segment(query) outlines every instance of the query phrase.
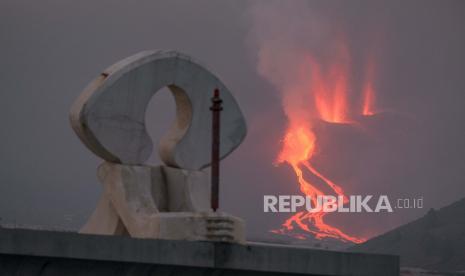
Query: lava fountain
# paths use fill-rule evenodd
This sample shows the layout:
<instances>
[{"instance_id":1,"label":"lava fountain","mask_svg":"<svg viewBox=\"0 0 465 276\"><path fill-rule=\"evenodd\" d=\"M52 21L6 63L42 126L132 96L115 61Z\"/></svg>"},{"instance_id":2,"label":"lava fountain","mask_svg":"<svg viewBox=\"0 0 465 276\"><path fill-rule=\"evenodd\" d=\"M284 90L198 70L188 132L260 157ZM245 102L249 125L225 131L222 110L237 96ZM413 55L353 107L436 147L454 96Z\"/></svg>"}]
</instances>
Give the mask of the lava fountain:
<instances>
[{"instance_id":1,"label":"lava fountain","mask_svg":"<svg viewBox=\"0 0 465 276\"><path fill-rule=\"evenodd\" d=\"M293 169L301 191L304 195L311 197L312 206L315 206L317 197L326 194L305 176L311 174L327 186L334 195L343 197L346 203L348 198L342 187L320 172L312 163L312 159L316 151L317 142L318 138L314 130L315 124L319 120L334 124L353 124L350 115L355 113L370 116L375 114L374 107L374 86L373 82L374 66L372 59L367 63L361 93L361 110L350 112L348 97L350 58L349 51L342 42L335 48L334 59L323 67L312 55L308 54L300 60L294 84L282 91L284 110L288 120L288 124L276 162L277 165L287 164ZM359 243L364 242L366 238L353 236L345 233L340 229L325 222L325 216L329 214L324 212L313 212L301 211L288 218L279 230L271 230L275 233L289 235L299 239L305 239L307 235L297 234L296 230L300 229L312 235L317 239L323 239L330 238L349 243ZM305 109L299 102L306 98Z\"/></svg>"}]
</instances>

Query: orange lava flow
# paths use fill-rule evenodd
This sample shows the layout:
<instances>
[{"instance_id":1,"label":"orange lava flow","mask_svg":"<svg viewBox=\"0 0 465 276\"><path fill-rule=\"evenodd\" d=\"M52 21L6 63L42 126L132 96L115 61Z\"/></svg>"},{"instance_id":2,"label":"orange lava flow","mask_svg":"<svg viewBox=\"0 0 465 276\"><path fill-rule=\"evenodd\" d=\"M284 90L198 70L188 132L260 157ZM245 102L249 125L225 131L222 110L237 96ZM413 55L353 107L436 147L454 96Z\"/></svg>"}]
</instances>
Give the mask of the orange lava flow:
<instances>
[{"instance_id":1,"label":"orange lava flow","mask_svg":"<svg viewBox=\"0 0 465 276\"><path fill-rule=\"evenodd\" d=\"M297 177L300 187L301 192L307 196L311 196L312 204L316 204L316 197L326 195L314 185L304 178L302 169L306 169L311 173L316 176L329 186L338 196L342 196L347 199L342 188L324 176L313 167L308 160L310 160L315 150L315 146L316 138L314 132L306 126L300 126L288 130L283 141L283 146L278 158L278 163L286 162L292 167ZM329 225L324 222L324 217L327 213L321 212L312 213L308 212L299 212L287 219L283 226L284 228L273 232L278 233L282 233L293 230L295 226L314 235L316 239L333 238L346 242L361 243L366 239L350 236L337 228ZM304 237L297 235L296 238L304 239Z\"/></svg>"},{"instance_id":2,"label":"orange lava flow","mask_svg":"<svg viewBox=\"0 0 465 276\"><path fill-rule=\"evenodd\" d=\"M311 175L326 185L333 194L344 198L344 202L348 203L348 198L341 186L332 181L320 172L312 165L311 161L316 151L317 137L314 128L316 120L322 120L329 123L350 124L348 93L349 81L349 55L346 47L340 47L334 61L324 67L309 55L302 60L300 67L297 82L301 85L295 85L283 95L293 94L284 99L283 104L288 120L288 126L283 138L281 148L277 158L277 164L287 163L294 170L299 185L300 191L311 198L312 206L315 206L317 197L326 195L322 190L308 180L304 175ZM284 222L281 229L273 230L274 233L290 235L298 239L306 239L305 233L309 233L318 239L331 238L350 243L363 243L365 238L352 236L345 233L339 228L327 224L324 219L328 213L322 211L316 212L301 211L293 215ZM368 116L373 115L374 89L372 80L373 66L369 64L362 91L362 114ZM304 99L310 99L307 109L309 114L302 116L302 112L296 111L301 105L296 95ZM303 230L304 234L295 230Z\"/></svg>"}]
</instances>

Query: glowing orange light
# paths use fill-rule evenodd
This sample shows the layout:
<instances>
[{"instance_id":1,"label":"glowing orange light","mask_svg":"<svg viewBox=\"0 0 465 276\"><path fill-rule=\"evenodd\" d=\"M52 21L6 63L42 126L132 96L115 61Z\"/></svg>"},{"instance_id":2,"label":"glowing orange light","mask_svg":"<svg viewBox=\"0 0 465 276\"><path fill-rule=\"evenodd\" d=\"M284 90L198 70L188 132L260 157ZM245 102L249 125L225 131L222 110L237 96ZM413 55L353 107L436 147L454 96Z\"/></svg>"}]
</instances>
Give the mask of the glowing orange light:
<instances>
[{"instance_id":1,"label":"glowing orange light","mask_svg":"<svg viewBox=\"0 0 465 276\"><path fill-rule=\"evenodd\" d=\"M331 64L328 74L324 77L318 64L311 57L307 57L310 64L310 90L314 97L318 117L324 121L334 123L348 123L348 115L347 88L348 84L347 75L347 69L345 64Z\"/></svg>"},{"instance_id":2,"label":"glowing orange light","mask_svg":"<svg viewBox=\"0 0 465 276\"><path fill-rule=\"evenodd\" d=\"M373 82L374 68L374 64L371 58L368 63L367 70L365 78L365 82L363 90L363 104L362 115L367 116L371 116L375 114L374 108L375 100L375 95Z\"/></svg>"},{"instance_id":3,"label":"glowing orange light","mask_svg":"<svg viewBox=\"0 0 465 276\"><path fill-rule=\"evenodd\" d=\"M313 184L304 177L304 170L322 181L338 196L342 196L345 202L349 201L341 186L332 181L321 173L311 164L311 160L315 153L317 138L313 129L315 120L319 119L331 123L351 123L349 116L348 89L349 85L349 55L346 47L342 44L337 51L335 61L324 67L318 63L310 54L303 59L303 64L299 65L298 81L301 85L293 86L292 90L286 91L283 103L288 119L288 125L277 160L278 164L285 163L289 164L295 173L302 193L311 197L312 204L316 204L316 197L326 195ZM324 217L329 213L321 212L302 212L295 213L282 224L283 228L271 231L274 233L287 234L299 239L305 239L304 235L292 232L297 228L314 235L316 239L333 238L345 242L360 243L365 241L366 239L349 235L337 228L324 222ZM363 115L373 115L374 94L373 81L373 65L370 61L363 91ZM308 109L317 113L312 116L304 116L296 110L299 105L296 95L305 98L313 99L313 107L310 102Z\"/></svg>"}]
</instances>

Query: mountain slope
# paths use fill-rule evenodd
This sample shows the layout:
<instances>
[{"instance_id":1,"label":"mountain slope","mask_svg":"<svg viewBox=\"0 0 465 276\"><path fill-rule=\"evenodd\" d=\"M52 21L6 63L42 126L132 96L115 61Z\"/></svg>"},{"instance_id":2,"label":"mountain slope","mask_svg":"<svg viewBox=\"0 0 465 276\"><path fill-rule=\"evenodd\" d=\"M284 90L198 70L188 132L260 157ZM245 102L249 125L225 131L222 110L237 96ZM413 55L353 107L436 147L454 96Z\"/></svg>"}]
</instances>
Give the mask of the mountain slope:
<instances>
[{"instance_id":1,"label":"mountain slope","mask_svg":"<svg viewBox=\"0 0 465 276\"><path fill-rule=\"evenodd\" d=\"M432 209L423 217L370 240L364 243L350 248L351 251L393 254L400 255L402 267L416 267L438 271L465 271L465 198L446 207L436 210Z\"/></svg>"}]
</instances>

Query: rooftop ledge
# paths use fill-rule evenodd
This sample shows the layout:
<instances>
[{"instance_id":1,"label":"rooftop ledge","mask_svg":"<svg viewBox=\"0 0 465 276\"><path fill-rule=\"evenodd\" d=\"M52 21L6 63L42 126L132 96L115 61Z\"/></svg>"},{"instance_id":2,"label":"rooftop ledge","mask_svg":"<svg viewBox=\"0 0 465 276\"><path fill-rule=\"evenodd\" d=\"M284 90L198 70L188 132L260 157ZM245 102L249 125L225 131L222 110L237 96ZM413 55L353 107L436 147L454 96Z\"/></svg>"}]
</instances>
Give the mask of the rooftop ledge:
<instances>
[{"instance_id":1,"label":"rooftop ledge","mask_svg":"<svg viewBox=\"0 0 465 276\"><path fill-rule=\"evenodd\" d=\"M122 236L109 236L91 235L68 232L22 229L12 229L0 228L0 275L26 269L24 266L38 265L41 267L35 275L60 275L45 273L44 266L52 267L56 264L54 271L61 270L62 275L81 275L78 270L86 268L85 274L89 275L91 268L101 271L97 275L107 275L99 265L103 265L108 268L116 262L120 270L125 266L134 266L174 268L183 275L196 275L195 270L214 273L232 271L231 275L258 275L262 274L271 275L290 275L295 274L318 275L351 275L384 276L399 275L399 256L320 250L265 243L249 243L243 245L219 242L212 242L169 240L138 239ZM120 275L155 275L139 273L135 274L117 274ZM76 265L62 265L68 261ZM88 262L92 263L92 268L85 266ZM201 275L211 275L207 273Z\"/></svg>"}]
</instances>

